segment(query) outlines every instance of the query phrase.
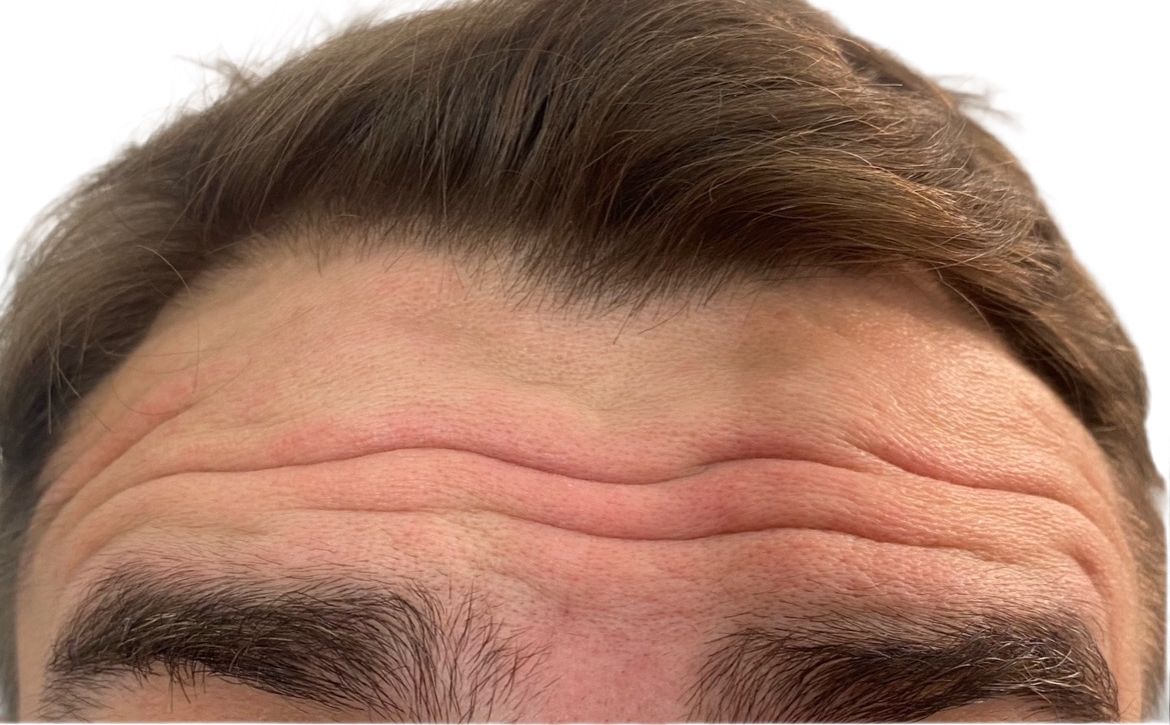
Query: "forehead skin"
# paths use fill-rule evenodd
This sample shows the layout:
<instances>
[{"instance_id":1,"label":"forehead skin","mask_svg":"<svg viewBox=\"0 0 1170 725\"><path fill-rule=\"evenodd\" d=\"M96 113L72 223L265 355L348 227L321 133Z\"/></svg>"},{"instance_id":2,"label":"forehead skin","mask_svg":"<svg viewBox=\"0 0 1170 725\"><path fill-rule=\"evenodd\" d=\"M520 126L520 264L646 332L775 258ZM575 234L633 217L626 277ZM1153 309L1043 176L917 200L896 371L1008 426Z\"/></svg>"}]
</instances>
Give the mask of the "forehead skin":
<instances>
[{"instance_id":1,"label":"forehead skin","mask_svg":"<svg viewBox=\"0 0 1170 725\"><path fill-rule=\"evenodd\" d=\"M53 634L99 569L132 556L172 556L214 570L218 559L243 552L280 569L351 561L374 571L475 582L509 621L523 622L548 650L547 669L560 679L521 717L551 721L678 721L705 630L716 619L757 606L769 592L783 592L786 606L828 601L884 604L907 610L971 601L1076 607L1100 630L1102 650L1117 679L1123 720L1138 720L1141 695L1134 562L1124 540L1118 501L1102 453L1072 414L969 313L922 277L829 277L787 282L766 291L720 293L707 304L586 317L509 297L498 273L471 274L451 261L409 252L394 260L336 261L321 270L314 260L291 257L218 278L212 288L167 309L140 348L96 391L50 464L17 606L21 715L32 714ZM179 717L296 716L234 685L214 684ZM160 689L127 693L113 718L163 719Z\"/></svg>"}]
</instances>

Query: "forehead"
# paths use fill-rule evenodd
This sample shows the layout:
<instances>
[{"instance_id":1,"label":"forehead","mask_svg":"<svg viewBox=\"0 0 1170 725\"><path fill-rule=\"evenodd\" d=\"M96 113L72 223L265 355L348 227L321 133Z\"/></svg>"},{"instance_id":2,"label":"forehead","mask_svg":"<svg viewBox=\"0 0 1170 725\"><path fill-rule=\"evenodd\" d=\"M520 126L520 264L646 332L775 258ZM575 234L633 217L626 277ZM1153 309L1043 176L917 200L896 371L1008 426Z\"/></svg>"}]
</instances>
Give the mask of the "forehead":
<instances>
[{"instance_id":1,"label":"forehead","mask_svg":"<svg viewBox=\"0 0 1170 725\"><path fill-rule=\"evenodd\" d=\"M338 260L322 270L307 258L289 258L211 278L196 294L168 305L136 352L89 396L47 468L49 481L112 431L126 439L157 427L246 431L279 420L298 420L253 453L275 461L306 435L317 439L332 411L371 412L386 436L416 435L442 412L443 427L524 457L523 444L547 430L520 420L536 410L569 424L543 445L549 463L577 459L602 428L615 432L654 421L668 458L678 458L677 433L695 431L705 441L689 454L692 460L734 456L755 437L775 443L817 419L831 423L834 437L862 434L896 447L902 433L915 441L902 454L979 466L992 449L1005 467L1002 439L1026 436L1034 446L1066 462L1094 449L1090 436L1052 393L972 313L925 275L844 276L828 273L767 288L731 288L703 304L663 300L635 312L622 309L603 314L556 306L506 275L422 254L397 254L391 262ZM640 441L632 457L606 443L607 459L593 462L637 478L637 467L656 468ZM680 413L703 410L701 420Z\"/></svg>"},{"instance_id":2,"label":"forehead","mask_svg":"<svg viewBox=\"0 0 1170 725\"><path fill-rule=\"evenodd\" d=\"M763 288L729 290L702 305L665 303L638 311L587 314L519 294L508 278L418 253L382 261L338 261L320 270L312 260L291 258L221 276L164 312L140 348L91 396L57 456L38 522L44 535L30 567L40 592L75 587L93 561L160 546L178 553L189 546L180 536L152 537L144 521L165 519L197 539L213 528L263 533L248 540L273 561L311 559L325 550L409 569L414 558L485 563L542 594L557 610L583 613L614 628L650 625L667 610L675 621L709 610L718 592L746 592L769 583L817 597L873 586L904 601L931 602L961 591L972 597L1069 598L1109 610L1129 596L1129 563L1104 462L1091 438L1051 392L966 310L923 276L819 277ZM336 511L436 510L439 494L557 532L588 536L591 543L537 547L507 525L450 530L420 523L406 535L342 523ZM720 534L753 529L782 531L785 566L746 572L769 561L758 541L751 550L715 543ZM649 561L620 541L710 540L711 548ZM915 548L864 553L801 532L837 530ZM979 557L1036 560L1033 575L988 576ZM280 527L271 513L291 509L318 512ZM745 580L733 586L726 575L733 560L743 564ZM962 565L942 566L943 551L967 552ZM555 621L554 614L535 615L516 602L517 616ZM1129 626L1123 612L1106 626L1120 631Z\"/></svg>"},{"instance_id":3,"label":"forehead","mask_svg":"<svg viewBox=\"0 0 1170 725\"><path fill-rule=\"evenodd\" d=\"M731 288L704 303L665 301L634 312L595 313L557 306L498 268L462 266L446 258L408 251L379 260L338 259L323 268L307 257L282 257L206 280L194 294L174 301L156 321L143 343L81 406L63 446L51 457L43 518L73 496L175 473L218 466L261 469L421 446L465 450L534 469L590 480L620 483L658 482L721 461L795 458L855 466L877 461L916 475L989 489L1013 488L1062 501L1097 518L1115 514L1116 498L1098 447L1072 414L969 310L924 275L845 276L827 273L766 288Z\"/></svg>"}]
</instances>

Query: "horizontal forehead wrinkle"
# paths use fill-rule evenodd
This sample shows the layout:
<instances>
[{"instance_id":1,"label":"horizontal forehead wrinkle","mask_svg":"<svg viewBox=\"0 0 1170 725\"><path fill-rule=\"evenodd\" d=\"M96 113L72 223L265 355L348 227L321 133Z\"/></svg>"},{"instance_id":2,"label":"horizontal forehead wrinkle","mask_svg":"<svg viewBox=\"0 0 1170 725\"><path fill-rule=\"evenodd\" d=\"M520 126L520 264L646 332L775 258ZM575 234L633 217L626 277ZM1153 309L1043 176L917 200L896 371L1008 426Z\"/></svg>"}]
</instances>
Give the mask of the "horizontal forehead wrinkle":
<instances>
[{"instance_id":1,"label":"horizontal forehead wrinkle","mask_svg":"<svg viewBox=\"0 0 1170 725\"><path fill-rule=\"evenodd\" d=\"M920 372L912 381L928 392L960 377L949 355L930 355L934 338L946 325L904 329L917 314L940 314L905 286L848 280L827 287L805 284L769 301L739 302L673 318L584 323L535 311L511 314L496 306L446 309L425 293L419 320L408 324L400 317L401 296L382 294L383 276L357 265L344 276L306 282L287 293L261 284L242 309L209 310L155 331L145 350L164 356L199 342L207 348L164 376L139 373L139 359L107 393L92 429L117 423L117 435L105 436L107 452L78 469L41 505L39 519L49 521L68 498L101 474L115 482L201 469L207 461L193 461L195 449L241 470L347 457L379 448L432 444L471 448L482 441L515 454L541 449L543 462L582 458L607 472L594 478L625 476L651 458L641 443L599 456L590 453L638 435L659 448L683 435L704 450L665 450L660 458L687 458L681 469L735 455L724 442L766 434L787 446L792 438L869 440L869 431L843 430L863 426L875 398L891 412L880 421L902 438L917 437L920 417L933 431L963 413L947 440L962 432L987 430L986 417L1000 424L1005 406L999 388L961 385L962 405L947 406L946 420L925 419L902 385L870 383L878 366ZM1002 360L964 337L963 359L992 357L985 379L994 381ZM817 406L797 399L812 383L839 395ZM125 399L134 385L156 390L146 401ZM137 411L182 408L186 411L170 420ZM266 309L277 316L251 327L240 322ZM672 425L669 437L644 435L648 426ZM285 307L326 295L293 315ZM852 298L865 314L830 303ZM992 444L964 439L962 448L984 450ZM859 363L858 347L875 356ZM120 477L107 473L114 466L127 470ZM198 437L198 446L172 445ZM548 426L550 411L561 419Z\"/></svg>"},{"instance_id":2,"label":"horizontal forehead wrinkle","mask_svg":"<svg viewBox=\"0 0 1170 725\"><path fill-rule=\"evenodd\" d=\"M504 638L482 601L471 593L452 607L414 580L365 579L344 571L282 572L278 580L250 574L199 574L180 564L146 566L128 561L101 574L58 634L47 665L40 715L48 719L73 719L102 704L101 691L121 676L146 677L160 665L173 681L193 680L200 675L214 675L283 697L312 702L336 710L358 710L380 718L404 721L490 719L492 706L506 707L525 672L539 659L540 651L518 645L514 637Z\"/></svg>"},{"instance_id":3,"label":"horizontal forehead wrinkle","mask_svg":"<svg viewBox=\"0 0 1170 725\"><path fill-rule=\"evenodd\" d=\"M1025 611L1017 604L1018 611L949 607L914 613L864 612L831 608L809 616L776 618L754 615L755 624L736 623L730 633L711 640L703 668L688 698L691 720L712 722L846 722L913 721L947 710L991 699L1018 698L1035 708L1034 713L1054 720L1097 722L1120 719L1115 680L1088 627L1073 614Z\"/></svg>"}]
</instances>

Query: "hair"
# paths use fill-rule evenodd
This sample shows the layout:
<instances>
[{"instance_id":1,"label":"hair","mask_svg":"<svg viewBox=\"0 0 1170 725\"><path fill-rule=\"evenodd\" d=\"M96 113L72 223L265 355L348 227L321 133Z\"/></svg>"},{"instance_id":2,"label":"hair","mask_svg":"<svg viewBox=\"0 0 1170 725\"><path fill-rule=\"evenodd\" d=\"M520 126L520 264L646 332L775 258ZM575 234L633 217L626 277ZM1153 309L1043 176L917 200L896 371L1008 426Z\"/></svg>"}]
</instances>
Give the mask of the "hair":
<instances>
[{"instance_id":1,"label":"hair","mask_svg":"<svg viewBox=\"0 0 1170 725\"><path fill-rule=\"evenodd\" d=\"M0 329L0 451L2 458L0 666L6 707L15 707L14 607L26 529L44 484L45 463L78 415L78 403L140 343L160 310L196 282L283 250L326 257L409 246L454 255L513 260L524 278L575 303L638 307L654 297L678 299L748 282L767 284L799 270L926 270L969 306L1074 413L1101 446L1123 500L1127 534L1139 563L1146 649L1143 654L1145 709L1152 709L1165 674L1165 532L1152 495L1165 486L1152 461L1144 426L1149 394L1138 354L1103 295L1076 258L1018 160L972 117L989 106L981 96L945 89L799 0L477 0L392 18L365 14L263 73L220 62L227 87L203 109L183 109L141 144L129 145L51 204L20 241L15 278Z\"/></svg>"}]
</instances>

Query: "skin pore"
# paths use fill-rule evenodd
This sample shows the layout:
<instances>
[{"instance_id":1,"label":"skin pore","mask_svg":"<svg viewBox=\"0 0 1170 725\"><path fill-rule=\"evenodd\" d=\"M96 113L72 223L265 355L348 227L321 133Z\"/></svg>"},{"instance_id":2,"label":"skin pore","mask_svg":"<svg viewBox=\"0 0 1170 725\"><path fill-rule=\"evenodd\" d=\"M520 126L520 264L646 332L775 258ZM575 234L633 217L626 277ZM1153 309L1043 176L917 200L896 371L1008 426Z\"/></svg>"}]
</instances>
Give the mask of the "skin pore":
<instances>
[{"instance_id":1,"label":"skin pore","mask_svg":"<svg viewBox=\"0 0 1170 725\"><path fill-rule=\"evenodd\" d=\"M924 276L829 276L721 292L708 302L588 316L511 296L502 274L411 251L386 260L337 260L326 267L292 256L228 274L163 313L142 345L96 390L50 463L18 599L20 716L36 715L53 641L98 574L119 563L175 563L210 575L232 565L277 581L288 572L353 565L374 576L411 576L443 590L473 586L503 622L545 652L533 687L517 698L516 718L552 721L678 721L712 623L746 609L791 616L828 607L882 607L907 613L990 604L1000 609L1073 610L1091 624L1116 682L1121 719L1139 719L1140 677L1134 566L1104 457L1084 427L973 315ZM213 677L183 695L163 678L123 682L93 715L107 720L364 719L362 713L329 712ZM937 719L1019 719L1023 711L1009 700L966 706Z\"/></svg>"}]
</instances>

